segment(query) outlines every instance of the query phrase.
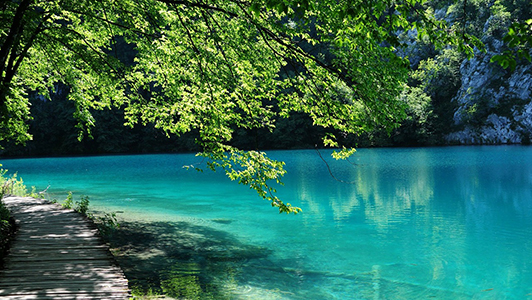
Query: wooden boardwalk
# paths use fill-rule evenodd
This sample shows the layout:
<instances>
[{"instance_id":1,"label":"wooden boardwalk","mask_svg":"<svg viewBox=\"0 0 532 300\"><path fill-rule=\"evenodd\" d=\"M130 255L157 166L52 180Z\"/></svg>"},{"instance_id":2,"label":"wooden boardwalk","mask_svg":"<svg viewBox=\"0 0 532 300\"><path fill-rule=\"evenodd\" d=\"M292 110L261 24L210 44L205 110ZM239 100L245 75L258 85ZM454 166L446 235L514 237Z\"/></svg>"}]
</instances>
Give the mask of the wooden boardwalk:
<instances>
[{"instance_id":1,"label":"wooden boardwalk","mask_svg":"<svg viewBox=\"0 0 532 300\"><path fill-rule=\"evenodd\" d=\"M19 230L11 246L9 254L5 260L4 270L0 270L0 299L130 299L130 294L127 281L121 269L115 264L107 246L103 244L94 226L80 215L72 210L62 209L59 205L32 198L8 197L3 200L11 211L18 224Z\"/></svg>"}]
</instances>

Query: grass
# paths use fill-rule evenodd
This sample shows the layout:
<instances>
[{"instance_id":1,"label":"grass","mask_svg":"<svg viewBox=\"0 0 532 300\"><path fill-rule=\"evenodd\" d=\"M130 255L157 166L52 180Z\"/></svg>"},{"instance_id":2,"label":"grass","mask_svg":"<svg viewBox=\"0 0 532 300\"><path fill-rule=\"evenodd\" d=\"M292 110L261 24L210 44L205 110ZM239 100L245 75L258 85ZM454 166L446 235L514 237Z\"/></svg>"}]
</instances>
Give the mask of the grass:
<instances>
[{"instance_id":1,"label":"grass","mask_svg":"<svg viewBox=\"0 0 532 300\"><path fill-rule=\"evenodd\" d=\"M21 178L18 178L16 174L10 176L6 176L8 170L0 169L0 258L2 258L6 255L9 248L9 245L14 235L16 228L14 220L12 219L9 211L2 200L5 197L11 195L22 196L26 196L29 194Z\"/></svg>"}]
</instances>

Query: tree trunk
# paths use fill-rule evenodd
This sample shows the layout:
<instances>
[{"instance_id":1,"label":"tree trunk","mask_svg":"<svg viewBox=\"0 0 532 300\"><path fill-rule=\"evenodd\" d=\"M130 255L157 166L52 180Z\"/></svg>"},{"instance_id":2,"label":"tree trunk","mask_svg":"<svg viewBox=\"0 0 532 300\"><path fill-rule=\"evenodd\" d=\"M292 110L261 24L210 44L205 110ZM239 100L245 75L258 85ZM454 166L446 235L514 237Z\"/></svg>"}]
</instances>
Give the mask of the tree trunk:
<instances>
[{"instance_id":1,"label":"tree trunk","mask_svg":"<svg viewBox=\"0 0 532 300\"><path fill-rule=\"evenodd\" d=\"M24 30L24 15L34 0L22 0L16 10L8 34L2 42L0 49L0 119L5 119L7 113L6 100L15 71L9 69L17 67L12 63L14 60L14 56L21 40L21 36Z\"/></svg>"}]
</instances>

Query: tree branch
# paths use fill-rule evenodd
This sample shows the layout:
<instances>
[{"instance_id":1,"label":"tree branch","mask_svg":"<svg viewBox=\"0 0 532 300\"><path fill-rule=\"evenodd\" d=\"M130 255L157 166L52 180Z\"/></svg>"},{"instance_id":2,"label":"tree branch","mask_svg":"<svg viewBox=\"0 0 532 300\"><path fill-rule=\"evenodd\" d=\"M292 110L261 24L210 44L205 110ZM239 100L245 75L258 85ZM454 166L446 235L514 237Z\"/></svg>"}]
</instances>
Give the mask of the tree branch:
<instances>
[{"instance_id":1,"label":"tree branch","mask_svg":"<svg viewBox=\"0 0 532 300\"><path fill-rule=\"evenodd\" d=\"M8 34L0 50L0 77L3 73L5 71L6 63L8 56L11 51L18 36L22 33L23 29L24 15L29 7L33 0L22 0L18 7L16 11Z\"/></svg>"},{"instance_id":2,"label":"tree branch","mask_svg":"<svg viewBox=\"0 0 532 300\"><path fill-rule=\"evenodd\" d=\"M86 12L75 10L67 10L70 12L80 15L85 16L99 20L111 25L115 26L119 28L125 29L143 36L154 38L155 38L159 37L156 35L147 33L136 29L126 25L111 21L106 18L103 18L99 16L93 15L95 14L90 14Z\"/></svg>"},{"instance_id":3,"label":"tree branch","mask_svg":"<svg viewBox=\"0 0 532 300\"><path fill-rule=\"evenodd\" d=\"M11 81L16 73L22 62L26 56L29 50L33 45L38 35L45 31L44 23L51 15L47 15L41 20L39 24L26 43L24 49L17 55L16 51L18 47L12 49L12 51L8 65L7 69L5 71L5 76L4 81L7 83Z\"/></svg>"},{"instance_id":4,"label":"tree branch","mask_svg":"<svg viewBox=\"0 0 532 300\"><path fill-rule=\"evenodd\" d=\"M318 146L315 146L315 150L320 158L325 164L330 175L333 179L339 182L347 184L355 184L358 182L354 181L346 181L339 179L334 175L330 166L321 154L321 153L317 147Z\"/></svg>"},{"instance_id":5,"label":"tree branch","mask_svg":"<svg viewBox=\"0 0 532 300\"><path fill-rule=\"evenodd\" d=\"M23 25L24 15L31 4L34 0L22 0L16 10L9 32L6 37L0 49L0 106L1 118L7 112L6 103L6 99L11 79L8 82L4 81L8 78L2 78L7 70L8 65L6 64L9 54L13 49L19 46L14 44L20 34L22 34L23 29Z\"/></svg>"},{"instance_id":6,"label":"tree branch","mask_svg":"<svg viewBox=\"0 0 532 300\"><path fill-rule=\"evenodd\" d=\"M179 5L190 7L202 8L203 9L218 11L228 15L232 17L239 17L239 15L219 7L213 6L207 4L194 2L177 0L155 0L163 3L170 4L174 6Z\"/></svg>"}]
</instances>

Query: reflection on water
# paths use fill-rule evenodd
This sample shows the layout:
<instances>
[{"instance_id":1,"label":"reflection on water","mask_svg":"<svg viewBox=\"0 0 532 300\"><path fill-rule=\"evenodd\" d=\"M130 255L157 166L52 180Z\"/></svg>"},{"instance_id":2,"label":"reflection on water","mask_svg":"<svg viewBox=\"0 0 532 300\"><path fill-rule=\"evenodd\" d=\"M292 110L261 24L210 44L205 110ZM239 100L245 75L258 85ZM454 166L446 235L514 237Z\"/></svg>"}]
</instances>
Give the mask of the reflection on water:
<instances>
[{"instance_id":1,"label":"reflection on water","mask_svg":"<svg viewBox=\"0 0 532 300\"><path fill-rule=\"evenodd\" d=\"M340 183L330 176L324 163L314 151L277 151L270 155L287 162L286 186L279 188L279 197L294 205L302 207L304 212L297 216L278 215L252 192L225 180L221 174L185 172L181 167L194 161L194 155L162 155L20 160L1 161L6 168L18 171L28 184L44 189L50 183L50 192L65 195L68 190L90 196L93 207L123 212L123 229L111 239L120 262L137 285L143 288L156 287L177 298L228 299L532 299L532 147L463 147L418 149L360 149L350 163L326 160L335 176L352 184Z\"/></svg>"},{"instance_id":2,"label":"reflection on water","mask_svg":"<svg viewBox=\"0 0 532 300\"><path fill-rule=\"evenodd\" d=\"M360 261L375 262L370 269L393 282L394 287L403 286L405 299L412 299L413 295L422 296L413 292L408 286L421 286L432 295L436 290L445 292L444 299L462 298L515 299L532 298L532 289L526 282L532 279L530 270L532 222L530 218L532 211L532 149L524 147L477 147L472 148L422 149L396 149L360 150L354 165L329 161L330 167L341 175L341 180L354 182L350 185L333 183L334 179L326 180L323 172L311 182L316 169L308 167L309 157L293 163L294 172L306 175L298 178L295 194L299 194L312 213L306 217L308 226L314 226L313 220L317 219L323 224L334 221L335 229L327 232L341 235L335 241L354 237L364 242L343 242L345 247L329 244L337 253L344 251L346 257L359 255ZM383 294L380 290L377 299Z\"/></svg>"}]
</instances>

